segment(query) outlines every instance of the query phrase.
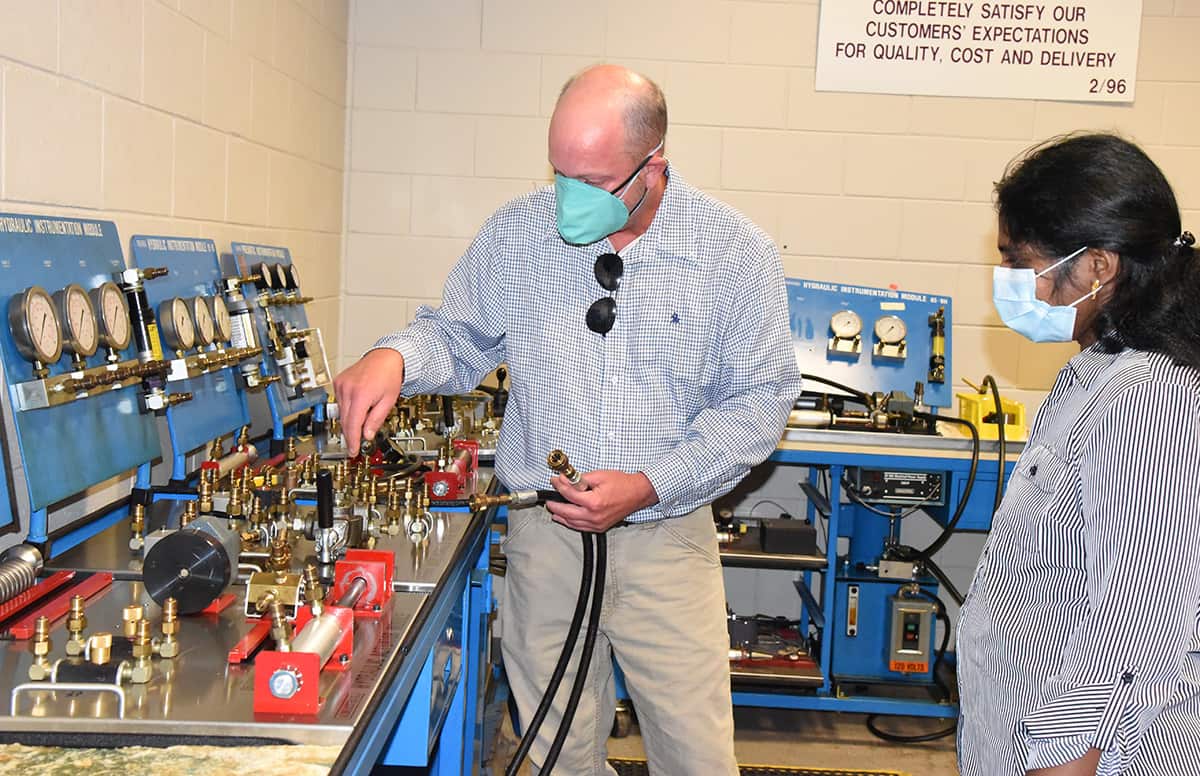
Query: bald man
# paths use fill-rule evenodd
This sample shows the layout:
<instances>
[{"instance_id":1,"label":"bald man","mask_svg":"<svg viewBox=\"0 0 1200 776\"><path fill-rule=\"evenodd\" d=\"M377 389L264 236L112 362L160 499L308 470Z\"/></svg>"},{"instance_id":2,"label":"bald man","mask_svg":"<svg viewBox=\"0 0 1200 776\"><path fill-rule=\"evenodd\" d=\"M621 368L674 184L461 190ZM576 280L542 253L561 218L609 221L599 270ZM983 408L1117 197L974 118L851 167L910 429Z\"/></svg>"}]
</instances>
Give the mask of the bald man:
<instances>
[{"instance_id":1,"label":"bald man","mask_svg":"<svg viewBox=\"0 0 1200 776\"><path fill-rule=\"evenodd\" d=\"M550 678L574 610L582 560L580 532L608 532L607 580L598 641L585 690L555 774L610 774L605 745L615 712L612 657L623 669L638 717L652 774L736 774L723 581L710 505L774 450L801 385L790 343L784 278L777 250L766 234L737 212L687 184L663 156L668 118L663 94L653 82L619 66L595 66L570 79L557 102L548 134L555 184L506 203L488 219L447 280L440 308L422 307L408 329L386 337L334 382L349 449L379 428L399 395L467 392L501 362L507 362L512 388L496 453L495 473L509 490L554 486L567 501L511 512L504 548L508 566L502 617L503 658L522 722L528 723ZM556 447L565 451L591 488L583 493L549 476L545 456ZM529 756L540 765L554 737L574 674L575 662Z\"/></svg>"}]
</instances>

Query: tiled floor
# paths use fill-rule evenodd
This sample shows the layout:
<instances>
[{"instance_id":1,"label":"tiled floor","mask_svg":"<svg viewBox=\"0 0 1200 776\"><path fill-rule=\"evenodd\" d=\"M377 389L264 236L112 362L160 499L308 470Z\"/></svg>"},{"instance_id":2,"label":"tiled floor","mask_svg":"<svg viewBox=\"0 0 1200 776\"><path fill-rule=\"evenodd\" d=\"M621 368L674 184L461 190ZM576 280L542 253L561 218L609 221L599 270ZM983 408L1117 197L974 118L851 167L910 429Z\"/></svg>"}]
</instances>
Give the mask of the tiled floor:
<instances>
[{"instance_id":1,"label":"tiled floor","mask_svg":"<svg viewBox=\"0 0 1200 776\"><path fill-rule=\"evenodd\" d=\"M896 745L877 740L865 728L863 715L751 709L738 709L735 713L735 743L739 763L754 764L900 770L912 776L956 776L953 735L935 742L917 745ZM492 761L500 764L486 773L501 774L516 744L511 728L506 721L502 727ZM909 735L933 731L944 722L890 719L880 722L887 730ZM609 739L609 754L613 756L644 757L641 739L635 727L631 735L622 739Z\"/></svg>"}]
</instances>

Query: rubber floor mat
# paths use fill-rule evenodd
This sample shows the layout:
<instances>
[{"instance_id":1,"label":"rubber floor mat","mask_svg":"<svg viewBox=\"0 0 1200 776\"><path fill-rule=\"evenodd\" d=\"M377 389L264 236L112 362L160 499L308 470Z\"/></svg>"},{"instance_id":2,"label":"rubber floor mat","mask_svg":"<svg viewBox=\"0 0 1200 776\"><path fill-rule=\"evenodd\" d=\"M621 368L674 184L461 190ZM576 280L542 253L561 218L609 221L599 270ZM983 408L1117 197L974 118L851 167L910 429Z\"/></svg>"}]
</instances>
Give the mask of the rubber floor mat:
<instances>
[{"instance_id":1,"label":"rubber floor mat","mask_svg":"<svg viewBox=\"0 0 1200 776\"><path fill-rule=\"evenodd\" d=\"M898 771L836 769L751 765L739 765L740 776L909 776L905 773ZM620 776L649 776L646 760L611 758L609 762Z\"/></svg>"}]
</instances>

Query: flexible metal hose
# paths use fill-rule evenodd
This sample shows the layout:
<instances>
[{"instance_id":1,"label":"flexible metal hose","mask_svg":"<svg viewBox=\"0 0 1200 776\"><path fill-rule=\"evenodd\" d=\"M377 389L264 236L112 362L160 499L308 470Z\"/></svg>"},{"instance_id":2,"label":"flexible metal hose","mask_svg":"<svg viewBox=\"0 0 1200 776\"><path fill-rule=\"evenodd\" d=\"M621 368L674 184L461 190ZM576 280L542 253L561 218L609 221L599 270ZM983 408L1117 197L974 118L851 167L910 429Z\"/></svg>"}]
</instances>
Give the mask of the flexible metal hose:
<instances>
[{"instance_id":1,"label":"flexible metal hose","mask_svg":"<svg viewBox=\"0 0 1200 776\"><path fill-rule=\"evenodd\" d=\"M43 566L42 554L35 548L28 545L18 545L11 548L0 557L0 602L7 602L32 586Z\"/></svg>"}]
</instances>

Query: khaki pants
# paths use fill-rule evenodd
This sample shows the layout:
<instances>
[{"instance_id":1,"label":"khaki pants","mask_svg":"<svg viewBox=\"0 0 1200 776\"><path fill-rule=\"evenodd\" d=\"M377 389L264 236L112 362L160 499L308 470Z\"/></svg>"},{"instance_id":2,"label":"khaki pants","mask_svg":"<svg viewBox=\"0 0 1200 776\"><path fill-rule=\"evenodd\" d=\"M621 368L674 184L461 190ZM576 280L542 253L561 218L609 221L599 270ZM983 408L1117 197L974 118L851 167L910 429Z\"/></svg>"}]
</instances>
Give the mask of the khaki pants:
<instances>
[{"instance_id":1,"label":"khaki pants","mask_svg":"<svg viewBox=\"0 0 1200 776\"><path fill-rule=\"evenodd\" d=\"M622 667L638 717L651 773L669 776L736 774L724 587L711 511L707 506L685 517L614 528L609 531L606 582L599 633L586 685L569 736L553 771L562 776L602 776L615 773L606 763L606 743L615 713L612 658ZM563 645L579 591L582 557L581 534L552 521L543 507L510 511L508 535L503 547L507 563L501 632L504 662L523 728L533 716ZM584 639L582 628L574 657L529 756L536 765L543 761L562 717Z\"/></svg>"}]
</instances>

